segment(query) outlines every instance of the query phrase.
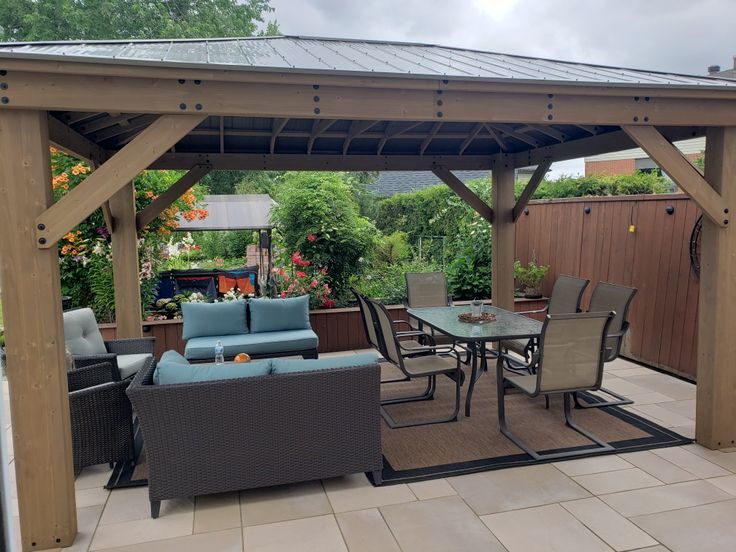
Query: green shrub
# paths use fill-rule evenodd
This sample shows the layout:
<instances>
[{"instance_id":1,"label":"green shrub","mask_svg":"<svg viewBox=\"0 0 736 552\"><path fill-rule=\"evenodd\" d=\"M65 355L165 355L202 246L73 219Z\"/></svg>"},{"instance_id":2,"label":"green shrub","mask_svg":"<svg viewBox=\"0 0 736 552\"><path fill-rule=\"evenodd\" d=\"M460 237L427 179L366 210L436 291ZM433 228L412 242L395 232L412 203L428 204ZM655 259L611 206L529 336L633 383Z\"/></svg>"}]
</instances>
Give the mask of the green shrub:
<instances>
[{"instance_id":1,"label":"green shrub","mask_svg":"<svg viewBox=\"0 0 736 552\"><path fill-rule=\"evenodd\" d=\"M655 173L639 171L633 174L617 175L607 175L573 176L563 175L554 180L545 180L540 184L532 199L547 199L573 197L630 195L666 193L671 191L672 185L669 180ZM519 196L525 184L520 182L516 186L516 195Z\"/></svg>"},{"instance_id":2,"label":"green shrub","mask_svg":"<svg viewBox=\"0 0 736 552\"><path fill-rule=\"evenodd\" d=\"M353 278L351 284L359 291L369 297L380 300L386 304L401 304L406 296L405 272L427 272L439 270L437 265L414 260L402 263L390 264L377 263L367 267L363 276L359 278Z\"/></svg>"},{"instance_id":3,"label":"green shrub","mask_svg":"<svg viewBox=\"0 0 736 552\"><path fill-rule=\"evenodd\" d=\"M374 255L377 263L390 264L397 263L405 261L411 254L412 250L407 240L407 236L405 232L398 231L386 236L381 236L377 243Z\"/></svg>"}]
</instances>

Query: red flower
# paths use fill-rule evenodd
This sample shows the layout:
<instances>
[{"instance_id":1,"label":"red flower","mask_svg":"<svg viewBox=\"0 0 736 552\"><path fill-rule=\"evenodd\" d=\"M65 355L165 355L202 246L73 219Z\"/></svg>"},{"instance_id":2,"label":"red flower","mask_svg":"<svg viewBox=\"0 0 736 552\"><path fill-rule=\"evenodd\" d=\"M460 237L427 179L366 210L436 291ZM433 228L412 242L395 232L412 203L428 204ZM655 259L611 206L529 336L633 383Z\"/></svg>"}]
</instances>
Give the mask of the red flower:
<instances>
[{"instance_id":1,"label":"red flower","mask_svg":"<svg viewBox=\"0 0 736 552\"><path fill-rule=\"evenodd\" d=\"M285 292L281 292L280 297L280 298L284 299L286 298L286 294Z\"/></svg>"},{"instance_id":2,"label":"red flower","mask_svg":"<svg viewBox=\"0 0 736 552\"><path fill-rule=\"evenodd\" d=\"M299 251L295 251L292 255L291 259L293 263L298 264L302 261L300 252Z\"/></svg>"},{"instance_id":3,"label":"red flower","mask_svg":"<svg viewBox=\"0 0 736 552\"><path fill-rule=\"evenodd\" d=\"M326 309L334 308L336 306L336 302L334 300L330 299L324 299L322 303L322 307Z\"/></svg>"},{"instance_id":4,"label":"red flower","mask_svg":"<svg viewBox=\"0 0 736 552\"><path fill-rule=\"evenodd\" d=\"M314 234L310 234L307 236L307 240L310 242L315 242L317 238L318 237Z\"/></svg>"},{"instance_id":5,"label":"red flower","mask_svg":"<svg viewBox=\"0 0 736 552\"><path fill-rule=\"evenodd\" d=\"M304 278L306 277L306 273L302 271L297 271L296 274L297 278Z\"/></svg>"},{"instance_id":6,"label":"red flower","mask_svg":"<svg viewBox=\"0 0 736 552\"><path fill-rule=\"evenodd\" d=\"M318 285L318 281L315 279L313 279L311 283L311 288L315 289Z\"/></svg>"}]
</instances>

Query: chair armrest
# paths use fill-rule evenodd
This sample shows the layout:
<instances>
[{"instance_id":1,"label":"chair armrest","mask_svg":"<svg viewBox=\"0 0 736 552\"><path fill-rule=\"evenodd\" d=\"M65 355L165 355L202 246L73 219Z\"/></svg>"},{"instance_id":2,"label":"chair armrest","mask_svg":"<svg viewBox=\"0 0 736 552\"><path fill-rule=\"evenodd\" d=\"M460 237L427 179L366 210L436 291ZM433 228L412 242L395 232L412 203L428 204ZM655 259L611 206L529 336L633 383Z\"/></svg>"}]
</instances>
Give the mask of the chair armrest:
<instances>
[{"instance_id":1,"label":"chair armrest","mask_svg":"<svg viewBox=\"0 0 736 552\"><path fill-rule=\"evenodd\" d=\"M106 354L84 355L74 355L73 358L75 367L79 368L105 362L113 365L114 370L117 374L116 381L120 379L117 361L117 354L113 353L104 353Z\"/></svg>"},{"instance_id":2,"label":"chair armrest","mask_svg":"<svg viewBox=\"0 0 736 552\"><path fill-rule=\"evenodd\" d=\"M91 387L120 380L119 374L115 377L115 368L111 362L103 362L74 368L67 372L68 384L68 388L70 392L74 392Z\"/></svg>"},{"instance_id":3,"label":"chair armrest","mask_svg":"<svg viewBox=\"0 0 736 552\"><path fill-rule=\"evenodd\" d=\"M548 311L548 306L545 306L544 308L536 310L526 311L519 311L514 313L520 315L536 314L540 314Z\"/></svg>"},{"instance_id":4,"label":"chair armrest","mask_svg":"<svg viewBox=\"0 0 736 552\"><path fill-rule=\"evenodd\" d=\"M155 337L145 337L143 338L139 338L121 339L105 341L105 345L108 351L108 352L122 355L148 353L154 355Z\"/></svg>"},{"instance_id":5,"label":"chair armrest","mask_svg":"<svg viewBox=\"0 0 736 552\"><path fill-rule=\"evenodd\" d=\"M397 325L399 324L403 324L412 328L413 329L414 328L409 321L408 321L401 319L395 319L397 320L392 320L392 323Z\"/></svg>"}]
</instances>

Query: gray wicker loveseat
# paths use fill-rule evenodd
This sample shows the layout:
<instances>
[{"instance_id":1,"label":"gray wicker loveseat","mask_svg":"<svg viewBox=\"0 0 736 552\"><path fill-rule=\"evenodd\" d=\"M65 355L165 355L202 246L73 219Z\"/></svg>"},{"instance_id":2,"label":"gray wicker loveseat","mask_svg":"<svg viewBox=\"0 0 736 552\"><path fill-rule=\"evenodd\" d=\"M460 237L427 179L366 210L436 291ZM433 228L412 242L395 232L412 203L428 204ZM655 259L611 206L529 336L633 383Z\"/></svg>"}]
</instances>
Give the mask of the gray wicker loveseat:
<instances>
[{"instance_id":1,"label":"gray wicker loveseat","mask_svg":"<svg viewBox=\"0 0 736 552\"><path fill-rule=\"evenodd\" d=\"M307 481L370 471L379 482L382 464L380 428L380 368L374 359L363 361L364 365L340 366L337 359L307 360L275 359L250 363L255 371L265 363L280 363L287 368L281 373L272 373L269 368L264 375L188 383L157 384L154 380L154 366L138 373L127 392L139 420L146 450L151 517L158 517L161 500ZM232 372L238 365L224 364L211 368ZM305 363L302 368L294 370L295 363Z\"/></svg>"}]
</instances>

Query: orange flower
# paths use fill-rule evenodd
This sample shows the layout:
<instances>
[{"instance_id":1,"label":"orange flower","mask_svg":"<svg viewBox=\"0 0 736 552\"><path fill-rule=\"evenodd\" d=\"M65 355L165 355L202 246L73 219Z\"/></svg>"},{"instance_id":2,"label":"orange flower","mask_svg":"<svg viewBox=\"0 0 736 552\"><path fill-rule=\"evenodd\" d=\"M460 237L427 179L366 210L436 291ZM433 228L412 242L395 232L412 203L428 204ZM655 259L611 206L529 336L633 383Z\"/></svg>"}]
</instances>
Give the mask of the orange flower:
<instances>
[{"instance_id":1,"label":"orange flower","mask_svg":"<svg viewBox=\"0 0 736 552\"><path fill-rule=\"evenodd\" d=\"M85 174L88 172L88 168L84 165L81 163L79 163L73 167L72 168L72 174L76 176Z\"/></svg>"}]
</instances>

